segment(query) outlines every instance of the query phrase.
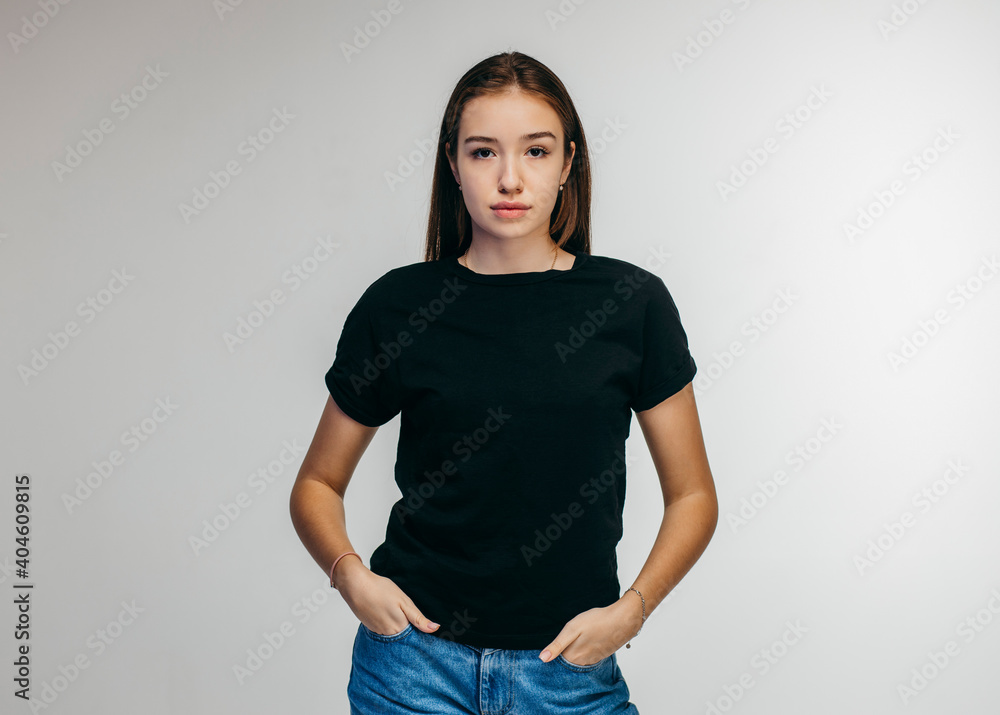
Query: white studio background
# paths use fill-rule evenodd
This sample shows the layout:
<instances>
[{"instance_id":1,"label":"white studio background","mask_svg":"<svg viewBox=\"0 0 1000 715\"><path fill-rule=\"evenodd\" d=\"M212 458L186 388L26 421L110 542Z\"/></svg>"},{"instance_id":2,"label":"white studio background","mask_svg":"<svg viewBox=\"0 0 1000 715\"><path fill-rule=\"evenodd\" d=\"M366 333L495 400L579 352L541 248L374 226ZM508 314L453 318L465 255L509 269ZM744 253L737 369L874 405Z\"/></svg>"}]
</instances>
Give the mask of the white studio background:
<instances>
[{"instance_id":1,"label":"white studio background","mask_svg":"<svg viewBox=\"0 0 1000 715\"><path fill-rule=\"evenodd\" d=\"M0 649L4 713L344 713L356 619L297 540L288 515L288 494L327 397L324 381L345 316L367 285L391 268L422 260L434 144L446 100L459 76L483 57L514 48L545 62L564 81L585 123L595 166L593 252L649 266L667 283L678 305L697 364L700 412L720 500L720 524L706 554L618 659L643 714L997 713L994 679L1000 659L1000 527L998 523L998 250L1000 6L987 0L918 0L504 3L195 1L171 2L12 0L0 12L3 109L0 209L0 301L3 307ZM398 493L392 480L398 418L382 428L358 467L347 501L350 538L368 563ZM621 587L630 585L651 548L661 514L656 476L637 422L632 426L625 536L619 548ZM14 696L18 583L31 582L31 707ZM20 473L32 478L29 578L16 576L15 478Z\"/></svg>"}]
</instances>

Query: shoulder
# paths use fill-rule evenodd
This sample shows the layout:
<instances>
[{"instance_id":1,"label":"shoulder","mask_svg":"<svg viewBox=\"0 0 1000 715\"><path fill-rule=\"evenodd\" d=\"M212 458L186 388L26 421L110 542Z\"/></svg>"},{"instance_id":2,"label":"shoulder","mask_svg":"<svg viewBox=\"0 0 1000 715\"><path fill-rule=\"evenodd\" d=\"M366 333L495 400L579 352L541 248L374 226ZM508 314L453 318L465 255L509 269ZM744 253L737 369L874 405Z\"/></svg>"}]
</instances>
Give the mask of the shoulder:
<instances>
[{"instance_id":1,"label":"shoulder","mask_svg":"<svg viewBox=\"0 0 1000 715\"><path fill-rule=\"evenodd\" d=\"M625 271L631 272L636 270L639 267L622 259L609 256L594 254L588 254L585 266L590 270L608 274L608 275L619 274Z\"/></svg>"},{"instance_id":2,"label":"shoulder","mask_svg":"<svg viewBox=\"0 0 1000 715\"><path fill-rule=\"evenodd\" d=\"M585 265L591 275L595 275L612 287L616 294L630 300L634 298L643 298L639 302L644 303L649 300L669 299L669 292L662 278L653 271L653 267L642 266L623 259L600 255L589 255Z\"/></svg>"},{"instance_id":3,"label":"shoulder","mask_svg":"<svg viewBox=\"0 0 1000 715\"><path fill-rule=\"evenodd\" d=\"M390 269L371 282L364 291L359 301L368 304L376 304L384 306L402 299L406 299L415 293L425 289L427 285L443 277L441 261L421 261L400 266Z\"/></svg>"},{"instance_id":4,"label":"shoulder","mask_svg":"<svg viewBox=\"0 0 1000 715\"><path fill-rule=\"evenodd\" d=\"M658 279L657 275L653 272L654 268L640 265L623 259L609 256L590 254L585 264L590 271L617 278L629 278L642 282L651 276Z\"/></svg>"}]
</instances>

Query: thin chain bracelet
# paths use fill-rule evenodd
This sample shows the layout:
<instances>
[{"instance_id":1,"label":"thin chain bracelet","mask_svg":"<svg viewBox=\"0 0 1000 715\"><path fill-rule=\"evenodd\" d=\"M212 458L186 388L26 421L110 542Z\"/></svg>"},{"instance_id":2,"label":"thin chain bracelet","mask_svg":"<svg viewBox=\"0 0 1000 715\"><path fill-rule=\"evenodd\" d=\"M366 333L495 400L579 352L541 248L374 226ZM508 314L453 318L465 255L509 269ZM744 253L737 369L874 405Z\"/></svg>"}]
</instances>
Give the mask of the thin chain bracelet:
<instances>
[{"instance_id":1,"label":"thin chain bracelet","mask_svg":"<svg viewBox=\"0 0 1000 715\"><path fill-rule=\"evenodd\" d=\"M637 589L633 587L629 587L628 591L629 590L635 591L639 595L642 602L642 623L639 630L631 637L636 637L641 631L643 626L646 619L645 610L645 603L644 598L641 593ZM626 645L626 649L630 648L630 644L631 638L630 638L628 643Z\"/></svg>"}]
</instances>

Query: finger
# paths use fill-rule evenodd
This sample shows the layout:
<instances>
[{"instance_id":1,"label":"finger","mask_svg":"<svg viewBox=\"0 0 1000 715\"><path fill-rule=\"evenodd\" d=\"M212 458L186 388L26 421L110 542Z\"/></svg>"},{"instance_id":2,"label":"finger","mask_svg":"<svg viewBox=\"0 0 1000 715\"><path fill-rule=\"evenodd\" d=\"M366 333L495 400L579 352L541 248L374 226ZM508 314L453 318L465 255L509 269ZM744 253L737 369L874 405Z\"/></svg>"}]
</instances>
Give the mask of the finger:
<instances>
[{"instance_id":1,"label":"finger","mask_svg":"<svg viewBox=\"0 0 1000 715\"><path fill-rule=\"evenodd\" d=\"M566 646L557 638L553 641L544 649L543 649L539 655L540 659L544 662L549 662L561 653Z\"/></svg>"},{"instance_id":2,"label":"finger","mask_svg":"<svg viewBox=\"0 0 1000 715\"><path fill-rule=\"evenodd\" d=\"M433 632L439 628L439 624L433 622L428 619L418 610L414 609L412 613L407 613L408 619L419 629L426 632Z\"/></svg>"},{"instance_id":3,"label":"finger","mask_svg":"<svg viewBox=\"0 0 1000 715\"><path fill-rule=\"evenodd\" d=\"M548 646L541 651L539 658L544 662L549 662L561 653L574 640L578 637L579 633L572 630L576 627L566 623L563 629L559 632L554 640L550 642Z\"/></svg>"},{"instance_id":4,"label":"finger","mask_svg":"<svg viewBox=\"0 0 1000 715\"><path fill-rule=\"evenodd\" d=\"M402 603L399 604L401 609L409 621L417 628L426 632L433 632L439 628L439 624L433 622L426 618L422 613L415 605L412 600L407 594L403 593Z\"/></svg>"}]
</instances>

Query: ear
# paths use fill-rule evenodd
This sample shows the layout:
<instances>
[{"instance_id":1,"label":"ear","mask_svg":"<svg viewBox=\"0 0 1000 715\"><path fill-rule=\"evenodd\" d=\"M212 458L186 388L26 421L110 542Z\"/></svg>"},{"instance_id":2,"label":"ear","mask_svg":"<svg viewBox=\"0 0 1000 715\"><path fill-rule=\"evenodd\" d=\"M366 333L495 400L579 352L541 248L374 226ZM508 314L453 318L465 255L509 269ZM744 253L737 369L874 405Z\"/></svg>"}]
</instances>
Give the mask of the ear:
<instances>
[{"instance_id":1,"label":"ear","mask_svg":"<svg viewBox=\"0 0 1000 715\"><path fill-rule=\"evenodd\" d=\"M575 156L576 145L571 140L570 145L571 149L564 162L564 168L560 180L560 184L564 184L569 176L573 159Z\"/></svg>"},{"instance_id":2,"label":"ear","mask_svg":"<svg viewBox=\"0 0 1000 715\"><path fill-rule=\"evenodd\" d=\"M460 179L455 160L452 157L450 149L450 143L446 142L445 146L446 152L446 156L448 160L450 166L456 183L460 183Z\"/></svg>"}]
</instances>

